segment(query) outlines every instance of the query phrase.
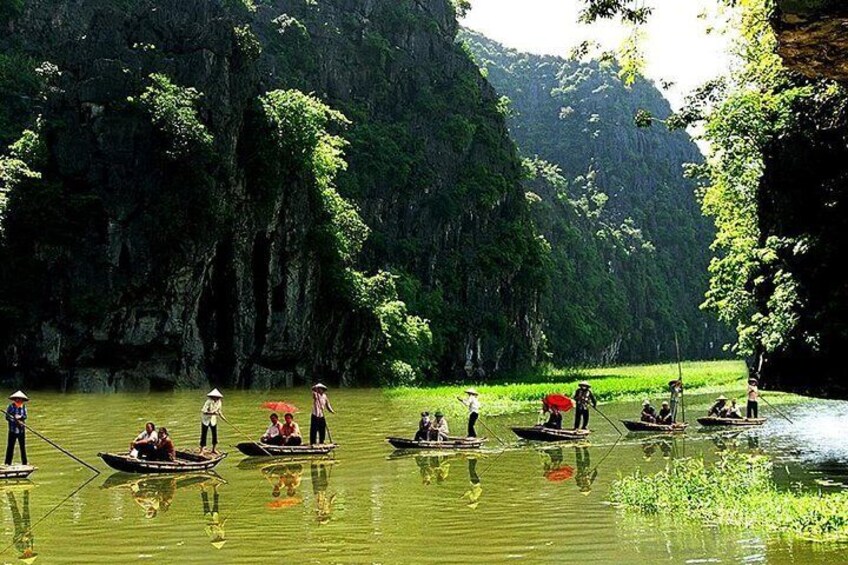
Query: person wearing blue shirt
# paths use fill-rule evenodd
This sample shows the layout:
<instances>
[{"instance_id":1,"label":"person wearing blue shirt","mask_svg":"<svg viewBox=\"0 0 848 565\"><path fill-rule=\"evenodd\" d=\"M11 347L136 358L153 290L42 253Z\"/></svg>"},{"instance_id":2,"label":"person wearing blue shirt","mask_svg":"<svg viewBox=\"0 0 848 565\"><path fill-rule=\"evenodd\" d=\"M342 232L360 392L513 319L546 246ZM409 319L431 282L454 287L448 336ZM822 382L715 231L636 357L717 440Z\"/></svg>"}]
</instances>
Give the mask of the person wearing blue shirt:
<instances>
[{"instance_id":1,"label":"person wearing blue shirt","mask_svg":"<svg viewBox=\"0 0 848 565\"><path fill-rule=\"evenodd\" d=\"M20 447L21 461L22 465L27 465L27 460L25 436L25 422L27 418L27 410L25 404L29 399L22 391L18 391L8 397L12 401L6 409L6 417L9 427L7 446L5 458L5 465L10 466L12 463L16 441Z\"/></svg>"}]
</instances>

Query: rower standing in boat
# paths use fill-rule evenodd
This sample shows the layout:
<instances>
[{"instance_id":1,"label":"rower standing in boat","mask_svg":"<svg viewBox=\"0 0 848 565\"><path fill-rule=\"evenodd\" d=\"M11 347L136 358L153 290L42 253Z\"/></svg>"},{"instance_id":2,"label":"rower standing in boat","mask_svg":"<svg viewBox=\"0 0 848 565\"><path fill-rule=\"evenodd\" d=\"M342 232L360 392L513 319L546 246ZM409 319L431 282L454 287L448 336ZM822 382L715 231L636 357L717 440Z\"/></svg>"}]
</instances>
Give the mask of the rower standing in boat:
<instances>
[{"instance_id":1,"label":"rower standing in boat","mask_svg":"<svg viewBox=\"0 0 848 565\"><path fill-rule=\"evenodd\" d=\"M656 423L656 412L655 408L651 405L650 401L646 399L642 404L642 410L640 418L642 422L652 423Z\"/></svg>"},{"instance_id":2,"label":"rower standing in boat","mask_svg":"<svg viewBox=\"0 0 848 565\"><path fill-rule=\"evenodd\" d=\"M148 458L155 450L158 439L158 435L153 422L147 422L144 429L135 439L130 445L130 457Z\"/></svg>"},{"instance_id":3,"label":"rower standing in boat","mask_svg":"<svg viewBox=\"0 0 848 565\"><path fill-rule=\"evenodd\" d=\"M674 419L672 410L668 401L663 401L659 412L657 416L656 423L663 425L670 425L674 424Z\"/></svg>"},{"instance_id":4,"label":"rower standing in boat","mask_svg":"<svg viewBox=\"0 0 848 565\"><path fill-rule=\"evenodd\" d=\"M709 409L707 416L721 418L726 417L727 413L727 409L726 405L727 399L724 395L720 395L716 400L715 404Z\"/></svg>"},{"instance_id":5,"label":"rower standing in boat","mask_svg":"<svg viewBox=\"0 0 848 565\"><path fill-rule=\"evenodd\" d=\"M669 382L670 402L670 406L672 423L676 422L677 412L683 393L683 384L682 380L673 380Z\"/></svg>"},{"instance_id":6,"label":"rower standing in boat","mask_svg":"<svg viewBox=\"0 0 848 565\"><path fill-rule=\"evenodd\" d=\"M260 442L270 445L283 445L282 426L279 421L279 417L276 413L272 413L269 418L271 422L265 433L260 439Z\"/></svg>"},{"instance_id":7,"label":"rower standing in boat","mask_svg":"<svg viewBox=\"0 0 848 565\"><path fill-rule=\"evenodd\" d=\"M222 404L223 394L216 388L207 394L207 399L202 407L201 420L201 427L200 450L202 454L204 452L207 444L207 434L211 428L212 442L212 454L218 454L217 447L218 442L217 429L217 416L222 416Z\"/></svg>"},{"instance_id":8,"label":"rower standing in boat","mask_svg":"<svg viewBox=\"0 0 848 565\"><path fill-rule=\"evenodd\" d=\"M757 378L752 377L748 379L747 397L746 418L758 418L758 401L759 397L758 386L758 382Z\"/></svg>"},{"instance_id":9,"label":"rower standing in boat","mask_svg":"<svg viewBox=\"0 0 848 565\"><path fill-rule=\"evenodd\" d=\"M335 413L330 403L326 393L327 387L321 383L317 383L312 388L312 395L313 401L310 426L310 444L315 445L318 443L323 444L325 441L327 426L325 412Z\"/></svg>"},{"instance_id":10,"label":"rower standing in boat","mask_svg":"<svg viewBox=\"0 0 848 565\"><path fill-rule=\"evenodd\" d=\"M28 416L27 409L25 403L30 400L20 389L8 397L12 402L6 407L6 417L9 427L5 460L5 465L10 466L12 463L16 442L20 447L21 465L28 465L26 449L26 436L25 432L26 426L25 422Z\"/></svg>"},{"instance_id":11,"label":"rower standing in boat","mask_svg":"<svg viewBox=\"0 0 848 565\"><path fill-rule=\"evenodd\" d=\"M467 399L458 398L458 400L468 408L469 414L467 429L467 437L477 437L475 427L475 425L479 417L480 403L478 397L478 393L474 388L470 388L465 391Z\"/></svg>"},{"instance_id":12,"label":"rower standing in boat","mask_svg":"<svg viewBox=\"0 0 848 565\"><path fill-rule=\"evenodd\" d=\"M587 429L589 418L589 405L596 408L597 402L591 390L591 385L586 381L582 381L578 384L578 388L573 397L575 405L575 414L574 429Z\"/></svg>"},{"instance_id":13,"label":"rower standing in boat","mask_svg":"<svg viewBox=\"0 0 848 565\"><path fill-rule=\"evenodd\" d=\"M419 420L418 429L414 437L414 441L418 441L427 440L431 427L432 423L429 416L429 412L425 411L421 413L421 419Z\"/></svg>"},{"instance_id":14,"label":"rower standing in boat","mask_svg":"<svg viewBox=\"0 0 848 565\"><path fill-rule=\"evenodd\" d=\"M448 422L441 411L437 411L435 414L435 420L430 427L429 436L429 440L434 441L444 441L449 439L449 431Z\"/></svg>"}]
</instances>

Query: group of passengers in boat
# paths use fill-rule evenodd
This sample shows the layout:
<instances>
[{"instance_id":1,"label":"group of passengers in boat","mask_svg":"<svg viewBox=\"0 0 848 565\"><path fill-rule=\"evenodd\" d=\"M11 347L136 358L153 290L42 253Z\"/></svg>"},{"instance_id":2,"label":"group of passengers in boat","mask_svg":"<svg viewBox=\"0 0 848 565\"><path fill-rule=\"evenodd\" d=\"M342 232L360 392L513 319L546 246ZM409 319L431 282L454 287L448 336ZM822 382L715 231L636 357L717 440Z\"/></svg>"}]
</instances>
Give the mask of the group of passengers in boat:
<instances>
[{"instance_id":1,"label":"group of passengers in boat","mask_svg":"<svg viewBox=\"0 0 848 565\"><path fill-rule=\"evenodd\" d=\"M442 411L437 410L431 419L430 412L426 411L422 412L414 438L414 441L445 441L450 439L450 433L447 419ZM465 390L466 398L456 397L467 409L469 414L467 424L466 437L471 438L477 438L476 428L476 424L479 418L480 408L479 394L473 387Z\"/></svg>"},{"instance_id":2,"label":"group of passengers in boat","mask_svg":"<svg viewBox=\"0 0 848 565\"><path fill-rule=\"evenodd\" d=\"M130 455L135 458L139 458L158 461L174 461L176 456L174 444L168 432L167 428L161 427L157 430L153 422L147 422L144 429L136 437L130 444Z\"/></svg>"},{"instance_id":3,"label":"group of passengers in boat","mask_svg":"<svg viewBox=\"0 0 848 565\"><path fill-rule=\"evenodd\" d=\"M722 394L716 399L714 403L710 408L707 415L709 417L739 419L743 418L740 408L738 407L735 399L729 399ZM748 380L746 413L745 418L758 418L758 404L759 398L758 379L753 377Z\"/></svg>"}]
</instances>

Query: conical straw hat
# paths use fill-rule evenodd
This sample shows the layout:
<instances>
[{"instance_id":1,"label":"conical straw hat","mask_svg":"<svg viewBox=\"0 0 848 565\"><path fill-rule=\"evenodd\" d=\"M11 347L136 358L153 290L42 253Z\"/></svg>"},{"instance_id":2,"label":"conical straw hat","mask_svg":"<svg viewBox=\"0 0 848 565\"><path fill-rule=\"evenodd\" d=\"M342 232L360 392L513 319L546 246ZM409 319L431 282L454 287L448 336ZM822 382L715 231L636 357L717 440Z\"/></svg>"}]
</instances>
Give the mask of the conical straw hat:
<instances>
[{"instance_id":1,"label":"conical straw hat","mask_svg":"<svg viewBox=\"0 0 848 565\"><path fill-rule=\"evenodd\" d=\"M207 397L222 398L223 398L223 394L216 388L215 388L207 394Z\"/></svg>"},{"instance_id":2,"label":"conical straw hat","mask_svg":"<svg viewBox=\"0 0 848 565\"><path fill-rule=\"evenodd\" d=\"M19 390L9 396L9 399L20 399L26 401L30 400L29 399L26 394L25 394L21 391Z\"/></svg>"}]
</instances>

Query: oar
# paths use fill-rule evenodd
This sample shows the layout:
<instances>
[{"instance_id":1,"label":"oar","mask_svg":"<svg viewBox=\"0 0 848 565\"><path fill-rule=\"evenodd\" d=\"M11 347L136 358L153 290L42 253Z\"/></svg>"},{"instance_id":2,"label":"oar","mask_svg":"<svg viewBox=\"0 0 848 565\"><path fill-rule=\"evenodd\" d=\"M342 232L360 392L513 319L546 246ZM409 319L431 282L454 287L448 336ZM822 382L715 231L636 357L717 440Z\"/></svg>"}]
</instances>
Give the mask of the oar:
<instances>
[{"instance_id":1,"label":"oar","mask_svg":"<svg viewBox=\"0 0 848 565\"><path fill-rule=\"evenodd\" d=\"M43 435L29 425L22 422L21 425L28 430L47 443L68 456L96 473L98 475L100 474L100 470L87 463L67 450ZM4 410L2 410L7 417L12 417Z\"/></svg>"},{"instance_id":2,"label":"oar","mask_svg":"<svg viewBox=\"0 0 848 565\"><path fill-rule=\"evenodd\" d=\"M272 457L274 456L264 448L260 443L248 436L243 432L236 426L220 413L218 416L227 423L238 433L261 449L267 456Z\"/></svg>"},{"instance_id":3,"label":"oar","mask_svg":"<svg viewBox=\"0 0 848 565\"><path fill-rule=\"evenodd\" d=\"M762 396L758 397L760 398L770 407L774 410L780 415L792 424L794 425L794 422L787 416L774 406L769 403L766 399L766 398Z\"/></svg>"},{"instance_id":4,"label":"oar","mask_svg":"<svg viewBox=\"0 0 848 565\"><path fill-rule=\"evenodd\" d=\"M622 432L619 429L603 412L596 407L596 406L592 405L592 406L600 415L606 419L619 434L621 436L623 436Z\"/></svg>"},{"instance_id":5,"label":"oar","mask_svg":"<svg viewBox=\"0 0 848 565\"><path fill-rule=\"evenodd\" d=\"M683 388L682 367L680 351L678 336L676 330L674 334L677 358L678 372L678 381L681 387L680 401L682 420L685 424L685 405L683 401Z\"/></svg>"},{"instance_id":6,"label":"oar","mask_svg":"<svg viewBox=\"0 0 848 565\"><path fill-rule=\"evenodd\" d=\"M332 445L333 442L332 437L328 423L326 417L324 418L325 422L325 428L327 435L327 437Z\"/></svg>"}]
</instances>

